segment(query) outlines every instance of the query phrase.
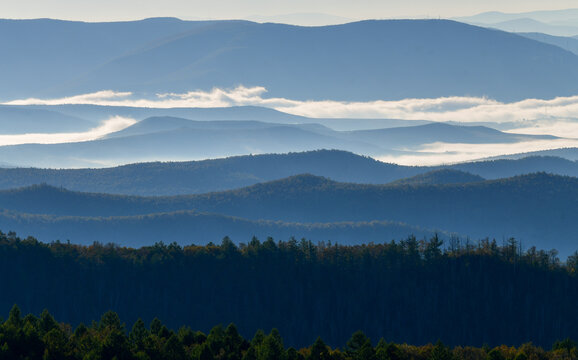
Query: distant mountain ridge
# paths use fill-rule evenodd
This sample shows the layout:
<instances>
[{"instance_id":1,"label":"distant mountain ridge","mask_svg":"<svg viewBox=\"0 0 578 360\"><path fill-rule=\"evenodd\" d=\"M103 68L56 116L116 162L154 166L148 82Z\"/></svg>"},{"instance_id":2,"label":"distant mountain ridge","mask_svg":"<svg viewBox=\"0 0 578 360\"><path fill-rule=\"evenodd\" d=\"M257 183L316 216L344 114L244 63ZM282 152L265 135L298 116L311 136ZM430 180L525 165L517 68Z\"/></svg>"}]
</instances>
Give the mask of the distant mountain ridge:
<instances>
[{"instance_id":1,"label":"distant mountain ridge","mask_svg":"<svg viewBox=\"0 0 578 360\"><path fill-rule=\"evenodd\" d=\"M0 135L16 134L74 132L84 131L97 126L97 123L91 122L79 117L64 114L48 109L42 109L19 107L4 106L0 105Z\"/></svg>"},{"instance_id":2,"label":"distant mountain ridge","mask_svg":"<svg viewBox=\"0 0 578 360\"><path fill-rule=\"evenodd\" d=\"M578 55L578 38L569 37L553 36L541 33L530 32L528 33L518 33L521 35L528 38L546 43L557 46Z\"/></svg>"},{"instance_id":3,"label":"distant mountain ridge","mask_svg":"<svg viewBox=\"0 0 578 360\"><path fill-rule=\"evenodd\" d=\"M504 101L511 101L529 98L550 98L578 93L578 57L553 46L512 34L481 28L447 20L393 20L365 21L340 25L317 27L301 27L270 23L260 24L243 21L216 21L198 22L173 19L148 19L144 21L112 23L83 23L48 20L0 20L0 46L5 49L0 74L4 82L0 94L1 99L68 96L108 89L146 94L184 92L199 89L263 86L267 88L269 96L299 99L362 101L381 99L426 98L458 95L485 96Z\"/></svg>"},{"instance_id":4,"label":"distant mountain ridge","mask_svg":"<svg viewBox=\"0 0 578 360\"><path fill-rule=\"evenodd\" d=\"M29 166L59 168L70 167L100 167L104 164L122 164L151 161L175 161L208 159L239 155L309 151L320 149L338 149L375 157L390 155L413 154L421 150L421 146L436 142L472 144L485 143L510 143L540 139L556 139L552 136L527 135L508 133L481 126L464 126L439 123L381 129L346 131L336 131L322 125L313 123L275 123L242 120L228 121L199 121L165 116L148 118L122 130L95 140L53 144L27 144L0 146L0 157L9 158L12 162L21 166Z\"/></svg>"},{"instance_id":5,"label":"distant mountain ridge","mask_svg":"<svg viewBox=\"0 0 578 360\"><path fill-rule=\"evenodd\" d=\"M455 18L455 20L477 25L495 27L506 31L525 32L540 32L555 36L576 36L578 33L578 9L563 9L559 10L550 10L515 13L506 13L493 11L481 13L473 16L461 17Z\"/></svg>"}]
</instances>

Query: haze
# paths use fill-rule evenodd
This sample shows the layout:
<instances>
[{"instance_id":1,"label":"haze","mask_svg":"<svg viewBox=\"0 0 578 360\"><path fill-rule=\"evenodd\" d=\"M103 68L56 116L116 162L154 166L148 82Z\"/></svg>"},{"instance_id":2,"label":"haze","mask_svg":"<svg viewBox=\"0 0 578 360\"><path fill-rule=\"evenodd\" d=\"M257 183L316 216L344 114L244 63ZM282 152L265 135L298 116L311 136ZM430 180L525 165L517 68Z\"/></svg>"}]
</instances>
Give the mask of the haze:
<instances>
[{"instance_id":1,"label":"haze","mask_svg":"<svg viewBox=\"0 0 578 360\"><path fill-rule=\"evenodd\" d=\"M397 0L379 1L375 0L349 1L344 0L286 1L247 0L242 2L233 0L205 1L172 0L160 1L150 0L146 1L126 0L121 2L110 0L95 1L55 0L5 0L0 3L0 12L4 18L52 18L89 21L106 21L131 20L152 17L177 17L185 19L228 19L275 20L281 18L298 20L306 17L308 23L317 25L373 18L448 18L458 16L465 16L488 11L515 12L523 12L539 10L552 10L576 7L576 2L571 0L552 0L548 2L536 0L484 1L470 0L466 1L454 0L442 0L438 1L420 0L407 1Z\"/></svg>"}]
</instances>

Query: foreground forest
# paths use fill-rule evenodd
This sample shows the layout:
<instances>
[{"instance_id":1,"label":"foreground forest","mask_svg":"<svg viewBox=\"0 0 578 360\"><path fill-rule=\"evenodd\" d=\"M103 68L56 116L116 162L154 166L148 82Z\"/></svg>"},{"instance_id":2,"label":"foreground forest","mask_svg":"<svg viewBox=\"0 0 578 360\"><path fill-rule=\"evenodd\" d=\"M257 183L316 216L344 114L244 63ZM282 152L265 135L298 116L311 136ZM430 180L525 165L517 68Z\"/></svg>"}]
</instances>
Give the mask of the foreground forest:
<instances>
[{"instance_id":1,"label":"foreground forest","mask_svg":"<svg viewBox=\"0 0 578 360\"><path fill-rule=\"evenodd\" d=\"M23 317L19 308L15 304L5 322L0 321L0 359L119 359L158 359L177 360L186 359L291 360L487 360L572 360L578 357L577 343L568 338L555 342L549 352L528 343L517 347L500 346L492 348L486 345L480 348L465 346L449 347L439 341L421 346L390 343L381 338L375 347L370 339L361 331L356 331L342 347L333 349L325 344L319 336L312 345L297 350L293 347L286 348L281 335L277 329L272 329L268 335L259 329L250 341L244 338L233 323L225 327L218 325L212 328L208 334L183 326L176 331L169 329L157 318L153 319L148 327L139 318L129 330L115 312L109 311L88 327L84 323L73 329L68 324L58 323L46 309L39 317L29 314Z\"/></svg>"},{"instance_id":2,"label":"foreground forest","mask_svg":"<svg viewBox=\"0 0 578 360\"><path fill-rule=\"evenodd\" d=\"M503 344L518 346L528 342L547 348L558 339L578 338L578 276L578 252L561 263L555 251L545 251L532 248L522 251L518 242L513 238L500 245L490 239L474 243L450 239L445 245L437 236L422 240L412 237L396 242L350 246L293 240L279 243L270 238L262 242L255 238L239 247L226 237L219 246L212 243L202 246L157 243L153 246L134 249L96 243L88 247L64 243L42 243L33 238L20 239L14 233L0 234L0 284L0 311L6 312L17 303L25 313L40 313L46 308L58 319L75 327L82 323L89 324L109 310L115 311L125 322L134 323L139 317L149 324L156 316L174 330L183 324L207 332L216 324L236 323L241 334L248 337L258 329L278 328L288 346L303 347L319 336L331 346L341 346L356 330L362 330L372 339L382 338L399 343L423 344L440 340L449 345L496 346Z\"/></svg>"}]
</instances>

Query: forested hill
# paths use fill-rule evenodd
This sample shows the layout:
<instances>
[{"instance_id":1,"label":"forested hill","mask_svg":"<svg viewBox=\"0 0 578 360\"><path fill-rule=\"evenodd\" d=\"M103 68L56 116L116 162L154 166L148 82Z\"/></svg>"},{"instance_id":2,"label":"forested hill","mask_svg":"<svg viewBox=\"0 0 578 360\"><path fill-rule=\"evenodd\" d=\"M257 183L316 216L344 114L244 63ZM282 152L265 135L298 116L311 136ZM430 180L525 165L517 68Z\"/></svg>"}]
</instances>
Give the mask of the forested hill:
<instances>
[{"instance_id":1,"label":"forested hill","mask_svg":"<svg viewBox=\"0 0 578 360\"><path fill-rule=\"evenodd\" d=\"M48 242L59 240L88 245L97 242L111 242L133 247L148 246L158 242L204 245L228 235L236 242L255 236L262 238L273 236L279 239L302 238L352 245L370 242L377 242L405 237L412 234L421 239L432 236L436 233L445 238L455 235L438 230L433 230L391 221L361 221L357 222L345 221L326 223L299 223L265 220L254 220L217 214L204 213L193 211L181 211L132 216L104 217L60 216L34 215L8 211L0 211L0 223L3 227L20 231L27 234L35 234L41 241Z\"/></svg>"},{"instance_id":2,"label":"forested hill","mask_svg":"<svg viewBox=\"0 0 578 360\"><path fill-rule=\"evenodd\" d=\"M438 237L421 242L411 237L403 241L355 246L315 245L305 240L284 242L251 240L239 247L226 238L218 245L180 247L175 244L162 244L136 249L97 244L87 247L60 243L42 244L31 238L22 241L13 234L0 234L0 273L10 275L0 277L0 313L5 314L17 302L25 313L40 313L45 307L60 320L76 326L81 322L89 324L111 309L130 325L140 317L149 324L156 316L171 328L186 325L207 332L216 324L236 323L240 333L249 337L258 329L279 328L287 346L303 347L319 336L333 347L345 344L353 332L361 330L373 339L383 338L400 343L422 344L439 340L452 345L519 345L530 342L540 346L550 346L558 339L577 338L578 254L562 265L554 253L533 249L521 253L515 241L499 246L490 241L475 243L449 243L448 250L443 252Z\"/></svg>"},{"instance_id":3,"label":"forested hill","mask_svg":"<svg viewBox=\"0 0 578 360\"><path fill-rule=\"evenodd\" d=\"M95 192L142 195L170 195L199 193L232 189L304 173L309 173L328 177L338 181L365 183L384 183L418 174L422 169L385 163L344 151L330 150L283 154L273 154L231 157L222 159L184 162L165 162L142 163L102 169L50 169L20 168L0 169L0 187L4 189L44 183L73 190Z\"/></svg>"},{"instance_id":4,"label":"forested hill","mask_svg":"<svg viewBox=\"0 0 578 360\"><path fill-rule=\"evenodd\" d=\"M434 185L451 184L468 183L484 181L485 179L481 176L458 170L446 168L432 171L414 176L409 178L401 179L391 183L391 185Z\"/></svg>"},{"instance_id":5,"label":"forested hill","mask_svg":"<svg viewBox=\"0 0 578 360\"><path fill-rule=\"evenodd\" d=\"M501 178L541 171L563 175L578 176L578 163L560 158L550 157L535 157L516 160L500 160L465 163L444 167L411 167L385 163L366 157L331 149L297 153L242 156L211 160L183 162L166 162L142 163L102 169L53 169L19 168L0 169L0 190L44 183L77 191L137 195L176 195L228 190L305 173L326 177L336 181L372 184L382 184L440 169L453 169L463 171L489 179Z\"/></svg>"},{"instance_id":6,"label":"forested hill","mask_svg":"<svg viewBox=\"0 0 578 360\"><path fill-rule=\"evenodd\" d=\"M115 217L187 210L238 217L246 219L304 223L365 222L376 220L399 222L424 229L443 230L477 238L494 237L500 239L515 236L525 244L558 249L564 254L569 254L576 244L575 225L578 221L578 178L536 173L506 179L460 184L434 185L365 185L342 183L311 175L301 175L230 191L197 195L166 197L136 197L78 193L46 186L40 186L0 192L0 206L5 209L25 213L70 216L98 217L103 224L115 221ZM52 217L41 220L37 217L21 220L13 230L30 234L42 226L43 234L50 234L51 229L59 229L59 235L63 230ZM233 235L223 228L218 236ZM84 240L71 238L74 242ZM299 238L304 235L294 233Z\"/></svg>"}]
</instances>

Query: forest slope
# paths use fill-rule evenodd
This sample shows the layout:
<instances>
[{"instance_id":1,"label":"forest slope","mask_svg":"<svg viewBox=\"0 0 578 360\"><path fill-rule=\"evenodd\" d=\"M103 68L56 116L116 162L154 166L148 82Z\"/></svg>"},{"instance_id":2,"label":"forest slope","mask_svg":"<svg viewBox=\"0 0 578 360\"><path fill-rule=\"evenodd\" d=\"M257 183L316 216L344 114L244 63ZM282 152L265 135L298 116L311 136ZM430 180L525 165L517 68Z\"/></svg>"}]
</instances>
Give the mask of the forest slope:
<instances>
[{"instance_id":1,"label":"forest slope","mask_svg":"<svg viewBox=\"0 0 578 360\"><path fill-rule=\"evenodd\" d=\"M564 254L571 252L576 240L574 231L578 216L578 178L535 173L511 178L462 184L432 185L367 185L340 183L312 175L301 175L230 191L193 195L166 197L147 197L121 196L72 192L47 186L38 186L0 192L0 207L22 213L75 216L105 217L138 215L189 210L240 217L251 220L266 220L304 223L361 222L377 220L400 222L427 229L438 229L478 238L493 237L500 239L516 237L525 244L558 249ZM29 233L24 227L13 230Z\"/></svg>"}]
</instances>

